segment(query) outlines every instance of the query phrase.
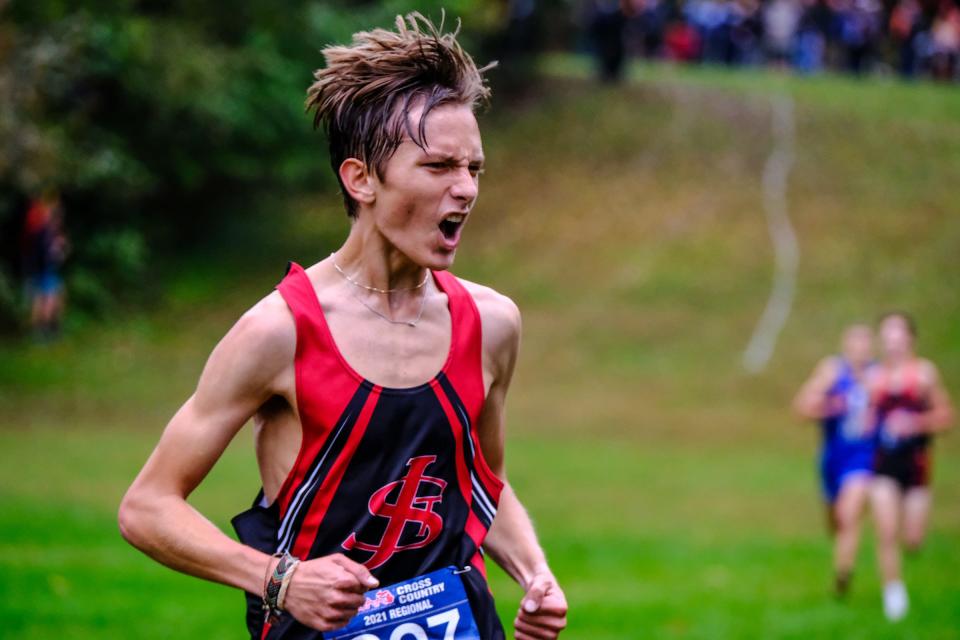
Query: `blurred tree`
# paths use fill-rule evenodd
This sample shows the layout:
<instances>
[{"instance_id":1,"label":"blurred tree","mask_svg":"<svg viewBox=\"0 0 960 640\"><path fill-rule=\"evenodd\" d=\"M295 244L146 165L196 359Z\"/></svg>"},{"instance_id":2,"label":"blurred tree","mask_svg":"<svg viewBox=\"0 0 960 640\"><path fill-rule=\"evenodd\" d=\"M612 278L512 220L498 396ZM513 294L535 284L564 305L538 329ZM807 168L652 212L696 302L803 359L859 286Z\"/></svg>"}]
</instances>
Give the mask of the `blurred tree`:
<instances>
[{"instance_id":1,"label":"blurred tree","mask_svg":"<svg viewBox=\"0 0 960 640\"><path fill-rule=\"evenodd\" d=\"M142 280L149 255L183 250L231 218L252 215L250 195L263 192L333 186L324 148L303 113L303 97L313 69L323 64L319 50L327 43L347 41L356 30L392 25L393 17L415 8L438 21L444 6L448 29L459 16L470 29L465 42L472 47L502 20L500 3L479 0L348 2L242 0L198 3L185 0L0 0L0 178L0 325L16 316L17 239L26 201L45 188L62 192L68 228L75 248L67 274L73 302L94 310L109 306Z\"/></svg>"}]
</instances>

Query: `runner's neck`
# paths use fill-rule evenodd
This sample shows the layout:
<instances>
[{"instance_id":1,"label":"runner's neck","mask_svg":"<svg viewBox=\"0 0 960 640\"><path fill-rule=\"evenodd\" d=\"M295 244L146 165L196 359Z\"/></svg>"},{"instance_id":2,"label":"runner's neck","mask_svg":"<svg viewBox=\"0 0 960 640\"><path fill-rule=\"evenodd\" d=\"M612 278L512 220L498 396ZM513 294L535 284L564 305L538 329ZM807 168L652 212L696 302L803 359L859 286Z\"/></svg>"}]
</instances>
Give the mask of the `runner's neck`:
<instances>
[{"instance_id":1,"label":"runner's neck","mask_svg":"<svg viewBox=\"0 0 960 640\"><path fill-rule=\"evenodd\" d=\"M355 223L346 241L334 254L335 263L355 281L369 287L391 292L418 288L427 276L427 269L417 264L391 244L380 233L373 229L361 229L359 223Z\"/></svg>"}]
</instances>

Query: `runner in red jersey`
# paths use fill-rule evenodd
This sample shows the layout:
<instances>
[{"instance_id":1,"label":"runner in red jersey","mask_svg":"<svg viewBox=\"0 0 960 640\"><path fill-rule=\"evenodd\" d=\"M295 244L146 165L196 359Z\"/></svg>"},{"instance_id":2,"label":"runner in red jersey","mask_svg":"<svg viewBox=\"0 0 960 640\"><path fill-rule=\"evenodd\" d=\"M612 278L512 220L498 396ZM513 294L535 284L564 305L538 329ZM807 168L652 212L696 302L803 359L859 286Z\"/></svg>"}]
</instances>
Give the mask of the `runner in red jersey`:
<instances>
[{"instance_id":1,"label":"runner in red jersey","mask_svg":"<svg viewBox=\"0 0 960 640\"><path fill-rule=\"evenodd\" d=\"M876 434L876 454L871 492L871 500L878 537L878 559L884 584L883 601L886 618L897 620L905 616L908 609L908 596L902 581L900 552L901 522L904 543L911 549L917 549L923 541L930 508L930 448L932 436L948 428L952 424L953 412L951 402L934 364L914 354L916 331L912 317L897 311L886 315L881 319L879 332L884 356L881 364L873 369L868 377Z\"/></svg>"},{"instance_id":2,"label":"runner in red jersey","mask_svg":"<svg viewBox=\"0 0 960 640\"><path fill-rule=\"evenodd\" d=\"M442 34L420 16L412 16L396 30L355 34L352 46L326 48L327 67L317 72L307 103L328 135L331 157L351 220L350 236L334 254L306 269L294 264L276 290L247 312L213 351L194 394L171 420L157 447L120 505L120 527L127 540L159 561L181 571L241 588L248 593L248 625L252 638L504 638L485 579L485 553L519 582L525 591L514 624L517 639L555 638L566 625L566 600L544 557L529 518L506 479L504 463L504 405L519 347L520 314L508 297L448 274L476 199L484 158L474 107L489 94L479 71L451 34ZM254 419L262 489L253 507L233 520L241 542L226 536L187 503L186 499L247 420Z\"/></svg>"}]
</instances>

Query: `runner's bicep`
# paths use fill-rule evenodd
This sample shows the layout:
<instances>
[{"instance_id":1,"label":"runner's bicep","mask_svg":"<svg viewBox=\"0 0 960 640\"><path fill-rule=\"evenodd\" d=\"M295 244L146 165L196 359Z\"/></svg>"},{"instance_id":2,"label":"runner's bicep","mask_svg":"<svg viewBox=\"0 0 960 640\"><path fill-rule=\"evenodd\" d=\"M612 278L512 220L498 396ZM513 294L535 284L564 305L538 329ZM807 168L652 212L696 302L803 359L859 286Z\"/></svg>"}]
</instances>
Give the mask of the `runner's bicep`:
<instances>
[{"instance_id":1,"label":"runner's bicep","mask_svg":"<svg viewBox=\"0 0 960 640\"><path fill-rule=\"evenodd\" d=\"M477 433L483 458L495 475L502 480L505 479L504 450L505 416L504 412L505 388L495 384L491 389L478 419Z\"/></svg>"},{"instance_id":2,"label":"runner's bicep","mask_svg":"<svg viewBox=\"0 0 960 640\"><path fill-rule=\"evenodd\" d=\"M483 457L496 476L502 480L506 478L504 461L505 405L517 360L519 351L521 326L520 313L515 304L507 298L499 296L500 303L487 319L484 336L485 367L493 372L492 381L479 417L477 431Z\"/></svg>"},{"instance_id":3,"label":"runner's bicep","mask_svg":"<svg viewBox=\"0 0 960 640\"><path fill-rule=\"evenodd\" d=\"M280 381L285 370L293 366L296 336L295 332L287 331L274 320L264 314L248 313L243 316L217 345L208 359L200 376L194 396L198 411L205 414L234 413L243 416L242 424L271 397L281 391Z\"/></svg>"},{"instance_id":4,"label":"runner's bicep","mask_svg":"<svg viewBox=\"0 0 960 640\"><path fill-rule=\"evenodd\" d=\"M168 423L156 448L137 481L149 484L154 490L188 495L205 476L235 435L267 400L277 392L276 383L285 364L284 359L288 354L292 363L292 349L286 349L283 335L271 330L260 318L244 316L212 352L201 375L195 392Z\"/></svg>"},{"instance_id":5,"label":"runner's bicep","mask_svg":"<svg viewBox=\"0 0 960 640\"><path fill-rule=\"evenodd\" d=\"M134 484L151 492L164 494L173 493L186 498L207 474L245 421L224 413L199 412L196 405L196 396L192 396L170 420L154 450Z\"/></svg>"},{"instance_id":6,"label":"runner's bicep","mask_svg":"<svg viewBox=\"0 0 960 640\"><path fill-rule=\"evenodd\" d=\"M931 366L931 384L929 396L930 402L930 409L936 416L936 427L943 429L950 428L954 419L954 408L950 397L942 381L936 368Z\"/></svg>"}]
</instances>

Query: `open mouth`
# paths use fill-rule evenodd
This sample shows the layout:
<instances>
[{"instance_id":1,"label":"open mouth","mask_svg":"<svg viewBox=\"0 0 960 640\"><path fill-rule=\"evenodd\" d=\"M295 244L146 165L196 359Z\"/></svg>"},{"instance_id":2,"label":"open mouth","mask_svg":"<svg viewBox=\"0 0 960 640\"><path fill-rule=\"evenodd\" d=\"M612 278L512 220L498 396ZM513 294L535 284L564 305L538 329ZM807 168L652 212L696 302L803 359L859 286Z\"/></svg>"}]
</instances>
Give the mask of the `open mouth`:
<instances>
[{"instance_id":1,"label":"open mouth","mask_svg":"<svg viewBox=\"0 0 960 640\"><path fill-rule=\"evenodd\" d=\"M438 226L445 238L452 239L456 237L458 231L465 220L466 216L465 214L452 214L441 221Z\"/></svg>"}]
</instances>

